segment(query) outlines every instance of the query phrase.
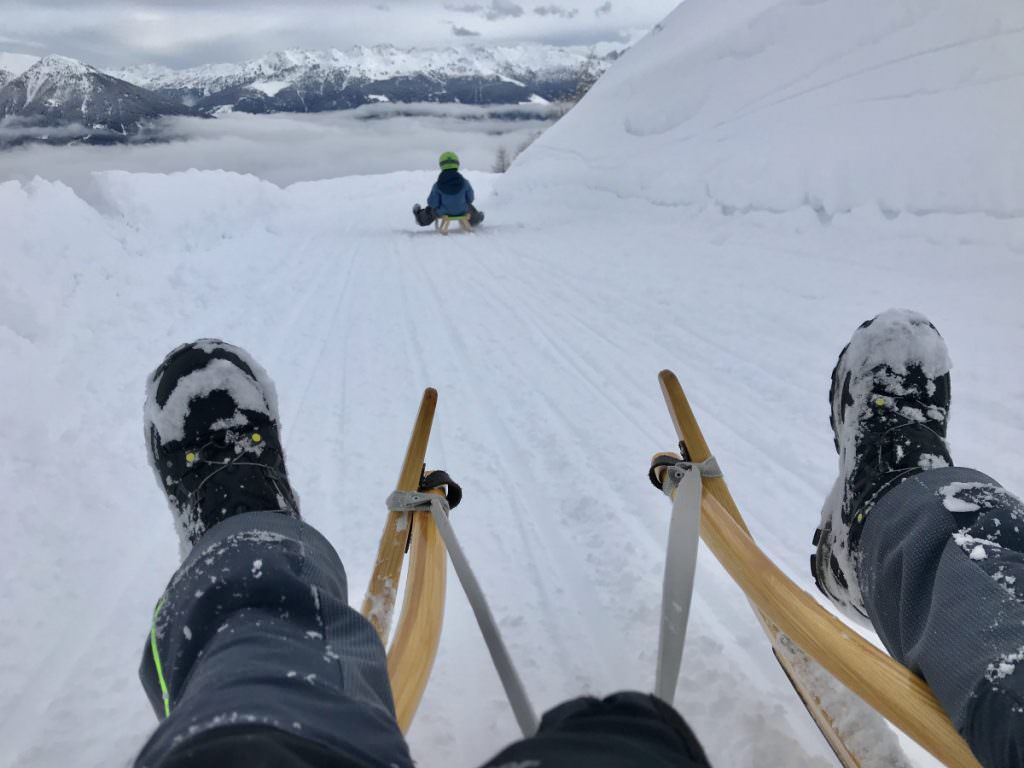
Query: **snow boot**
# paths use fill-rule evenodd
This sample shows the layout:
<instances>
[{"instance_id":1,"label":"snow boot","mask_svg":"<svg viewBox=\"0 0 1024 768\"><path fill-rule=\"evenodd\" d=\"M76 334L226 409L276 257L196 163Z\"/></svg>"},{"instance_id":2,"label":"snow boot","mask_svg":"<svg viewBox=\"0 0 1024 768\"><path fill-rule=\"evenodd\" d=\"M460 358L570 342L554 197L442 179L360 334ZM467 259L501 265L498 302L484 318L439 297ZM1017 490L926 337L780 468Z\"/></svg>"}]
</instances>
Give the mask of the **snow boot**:
<instances>
[{"instance_id":1,"label":"snow boot","mask_svg":"<svg viewBox=\"0 0 1024 768\"><path fill-rule=\"evenodd\" d=\"M470 219L469 217L469 222L472 227L476 227L483 223L485 216L483 212L478 210L473 206L471 204L469 211Z\"/></svg>"},{"instance_id":2,"label":"snow boot","mask_svg":"<svg viewBox=\"0 0 1024 768\"><path fill-rule=\"evenodd\" d=\"M839 476L822 509L822 522L813 539L817 552L811 556L811 570L818 588L846 613L862 621L867 618L857 576L860 537L866 520L881 495L912 476L929 469L953 465L945 440L950 396L950 362L945 342L925 316L908 310L890 310L861 325L842 352L833 372L830 391L831 423L839 459Z\"/></svg>"},{"instance_id":3,"label":"snow boot","mask_svg":"<svg viewBox=\"0 0 1024 768\"><path fill-rule=\"evenodd\" d=\"M174 349L148 379L144 416L150 463L175 515L183 557L211 527L231 516L252 511L276 511L299 518L298 499L288 481L281 441L276 391L266 371L242 349L215 339L202 339Z\"/></svg>"},{"instance_id":4,"label":"snow boot","mask_svg":"<svg viewBox=\"0 0 1024 768\"><path fill-rule=\"evenodd\" d=\"M416 203L413 208L414 216L418 224L422 227L428 226L435 222L436 216L431 208L427 207L425 208Z\"/></svg>"}]
</instances>

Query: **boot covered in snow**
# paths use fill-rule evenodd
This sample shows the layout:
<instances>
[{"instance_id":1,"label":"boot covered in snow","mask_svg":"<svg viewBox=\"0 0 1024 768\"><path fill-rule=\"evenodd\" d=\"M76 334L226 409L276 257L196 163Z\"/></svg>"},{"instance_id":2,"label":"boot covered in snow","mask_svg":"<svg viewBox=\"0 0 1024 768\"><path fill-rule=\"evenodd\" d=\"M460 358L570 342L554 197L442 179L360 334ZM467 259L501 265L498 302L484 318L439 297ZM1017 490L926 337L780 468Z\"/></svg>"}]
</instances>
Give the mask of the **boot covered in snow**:
<instances>
[{"instance_id":1,"label":"boot covered in snow","mask_svg":"<svg viewBox=\"0 0 1024 768\"><path fill-rule=\"evenodd\" d=\"M953 465L945 440L950 399L950 362L945 342L925 316L908 310L890 310L861 325L840 355L832 376L830 395L832 428L839 457L839 476L823 508L821 526L815 534L816 554L811 556L811 569L819 589L848 614L859 619L867 618L857 578L860 536L866 519L880 497L898 484L922 471Z\"/></svg>"},{"instance_id":2,"label":"boot covered in snow","mask_svg":"<svg viewBox=\"0 0 1024 768\"><path fill-rule=\"evenodd\" d=\"M265 370L243 350L218 340L202 339L174 349L148 379L145 409L145 429L151 465L175 515L183 556L211 527L233 515L254 511L278 511L298 518L298 500L288 481L280 435L276 390Z\"/></svg>"}]
</instances>

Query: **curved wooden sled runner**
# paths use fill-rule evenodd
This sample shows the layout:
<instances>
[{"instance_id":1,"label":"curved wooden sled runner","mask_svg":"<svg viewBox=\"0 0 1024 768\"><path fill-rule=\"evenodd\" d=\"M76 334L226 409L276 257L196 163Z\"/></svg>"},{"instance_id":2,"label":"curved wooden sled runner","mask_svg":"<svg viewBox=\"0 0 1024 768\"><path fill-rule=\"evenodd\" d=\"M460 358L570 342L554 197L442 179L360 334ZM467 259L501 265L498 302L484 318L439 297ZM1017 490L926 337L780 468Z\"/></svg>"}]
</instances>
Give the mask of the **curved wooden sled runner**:
<instances>
[{"instance_id":1,"label":"curved wooden sled runner","mask_svg":"<svg viewBox=\"0 0 1024 768\"><path fill-rule=\"evenodd\" d=\"M978 768L979 764L923 680L853 632L789 579L755 544L723 478L703 478L700 537L748 597L773 646L777 658L843 765L860 766L860 761L847 745L833 720L802 679L801 669L815 661L882 715L947 766ZM693 462L702 462L712 455L676 376L666 369L658 377L678 435Z\"/></svg>"},{"instance_id":2,"label":"curved wooden sled runner","mask_svg":"<svg viewBox=\"0 0 1024 768\"><path fill-rule=\"evenodd\" d=\"M388 670L395 701L398 724L403 732L408 731L424 693L434 662L440 641L446 593L447 553L431 515L391 511L388 516L380 542L375 566L362 607L362 614L372 623L383 643L387 646L406 550L410 551L408 575L401 613L388 652ZM418 491L438 396L435 389L427 389L424 393L396 487L400 491Z\"/></svg>"}]
</instances>

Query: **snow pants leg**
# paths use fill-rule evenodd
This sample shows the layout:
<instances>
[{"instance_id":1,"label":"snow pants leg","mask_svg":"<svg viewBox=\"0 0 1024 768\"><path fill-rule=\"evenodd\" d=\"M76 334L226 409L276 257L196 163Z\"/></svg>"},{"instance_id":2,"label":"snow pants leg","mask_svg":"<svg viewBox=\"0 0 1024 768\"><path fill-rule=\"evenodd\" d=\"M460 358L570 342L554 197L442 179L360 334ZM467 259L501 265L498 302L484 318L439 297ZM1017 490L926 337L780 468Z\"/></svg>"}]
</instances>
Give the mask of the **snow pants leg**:
<instances>
[{"instance_id":1,"label":"snow pants leg","mask_svg":"<svg viewBox=\"0 0 1024 768\"><path fill-rule=\"evenodd\" d=\"M1024 766L1024 504L985 474L966 468L942 468L918 474L887 493L873 509L862 532L859 580L871 621L891 654L926 680L982 764L989 767Z\"/></svg>"},{"instance_id":2,"label":"snow pants leg","mask_svg":"<svg viewBox=\"0 0 1024 768\"><path fill-rule=\"evenodd\" d=\"M536 735L513 744L487 763L484 768L540 767L551 768L711 768L698 740L676 711L651 695L625 691L602 700L585 697L566 702L545 714Z\"/></svg>"},{"instance_id":3,"label":"snow pants leg","mask_svg":"<svg viewBox=\"0 0 1024 768\"><path fill-rule=\"evenodd\" d=\"M352 766L356 768L413 768L408 749L396 723L384 649L371 625L347 604L347 581L340 559L327 540L304 522L277 513L259 512L234 516L207 532L171 580L157 609L140 670L143 687L162 722L137 758L136 767L159 768L241 765L260 766Z\"/></svg>"}]
</instances>

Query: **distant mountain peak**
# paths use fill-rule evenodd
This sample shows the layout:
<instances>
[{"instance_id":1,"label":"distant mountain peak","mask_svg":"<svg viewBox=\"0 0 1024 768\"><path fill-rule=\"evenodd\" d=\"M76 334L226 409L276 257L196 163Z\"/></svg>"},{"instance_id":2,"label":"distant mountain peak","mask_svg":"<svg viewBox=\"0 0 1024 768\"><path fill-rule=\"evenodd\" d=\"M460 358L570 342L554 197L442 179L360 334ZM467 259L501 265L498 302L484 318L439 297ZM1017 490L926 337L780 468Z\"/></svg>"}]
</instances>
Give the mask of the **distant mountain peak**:
<instances>
[{"instance_id":1,"label":"distant mountain peak","mask_svg":"<svg viewBox=\"0 0 1024 768\"><path fill-rule=\"evenodd\" d=\"M87 75L91 72L98 72L95 68L85 64L76 59L60 55L53 54L43 57L29 69L43 70L81 76Z\"/></svg>"},{"instance_id":2,"label":"distant mountain peak","mask_svg":"<svg viewBox=\"0 0 1024 768\"><path fill-rule=\"evenodd\" d=\"M53 127L62 127L60 134L76 139L110 140L114 137L124 137L137 132L145 121L164 115L191 113L186 107L124 81L113 77L75 59L57 55L49 55L39 60L18 76L8 81L0 90L0 119L15 120L24 131L11 140L29 139L47 139Z\"/></svg>"}]
</instances>

